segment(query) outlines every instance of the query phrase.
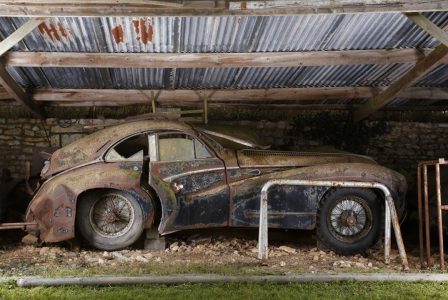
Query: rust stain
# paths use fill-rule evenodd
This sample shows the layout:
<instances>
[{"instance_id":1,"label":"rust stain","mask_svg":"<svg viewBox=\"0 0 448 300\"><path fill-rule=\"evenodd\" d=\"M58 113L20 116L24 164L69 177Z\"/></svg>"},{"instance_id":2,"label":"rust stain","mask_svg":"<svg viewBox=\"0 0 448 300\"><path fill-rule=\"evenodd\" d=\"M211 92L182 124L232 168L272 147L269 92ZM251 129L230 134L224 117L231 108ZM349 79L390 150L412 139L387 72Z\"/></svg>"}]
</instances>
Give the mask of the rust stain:
<instances>
[{"instance_id":1,"label":"rust stain","mask_svg":"<svg viewBox=\"0 0 448 300\"><path fill-rule=\"evenodd\" d=\"M137 41L141 41L144 44L151 43L153 39L153 28L151 19L146 20L145 18L142 18L138 20L133 20L134 30L136 32L137 36Z\"/></svg>"},{"instance_id":2,"label":"rust stain","mask_svg":"<svg viewBox=\"0 0 448 300\"><path fill-rule=\"evenodd\" d=\"M64 28L61 23L58 24L59 30L59 32L54 23L50 22L48 25L44 22L38 26L38 28L41 34L45 36L46 35L50 38L52 42L59 41L61 41L61 36L65 38L69 38L67 32Z\"/></svg>"},{"instance_id":3,"label":"rust stain","mask_svg":"<svg viewBox=\"0 0 448 300\"><path fill-rule=\"evenodd\" d=\"M242 2L240 5L240 7L242 10L246 10L247 8L247 3L246 2Z\"/></svg>"},{"instance_id":4,"label":"rust stain","mask_svg":"<svg viewBox=\"0 0 448 300\"><path fill-rule=\"evenodd\" d=\"M60 23L58 23L59 31L64 38L68 39L68 33L67 31L62 24L63 23L58 22Z\"/></svg>"},{"instance_id":5,"label":"rust stain","mask_svg":"<svg viewBox=\"0 0 448 300\"><path fill-rule=\"evenodd\" d=\"M124 41L123 30L122 26L120 25L118 25L114 27L111 32L113 36L116 43L118 44Z\"/></svg>"}]
</instances>

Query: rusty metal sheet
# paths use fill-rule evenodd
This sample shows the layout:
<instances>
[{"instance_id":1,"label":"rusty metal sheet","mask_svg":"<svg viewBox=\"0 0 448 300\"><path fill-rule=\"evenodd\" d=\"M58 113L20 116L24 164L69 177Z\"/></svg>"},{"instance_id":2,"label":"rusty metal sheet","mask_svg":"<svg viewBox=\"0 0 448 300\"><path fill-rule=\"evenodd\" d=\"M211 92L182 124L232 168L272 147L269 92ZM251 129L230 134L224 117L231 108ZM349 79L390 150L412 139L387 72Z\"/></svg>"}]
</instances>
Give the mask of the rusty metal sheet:
<instances>
[{"instance_id":1,"label":"rusty metal sheet","mask_svg":"<svg viewBox=\"0 0 448 300\"><path fill-rule=\"evenodd\" d=\"M259 218L259 202L261 190L265 183L274 179L328 180L344 181L377 182L385 185L391 190L399 215L403 214L406 185L404 177L398 173L377 164L368 157L346 154L325 154L253 150L236 151L217 147L206 139L202 141L214 156L186 161L159 161L157 141L160 132L180 131L201 141L192 128L181 122L162 120L147 120L125 123L98 131L55 152L52 157L49 174L64 171L45 181L28 208L26 222L37 222L41 240L48 242L55 242L73 238L75 234L76 203L80 194L87 190L101 188L124 190L136 197L144 209L147 227L151 225L155 215L149 208L150 198L146 190L151 189L157 194L162 211L159 232L164 234L182 229L233 226L257 226ZM269 227L278 228L311 229L315 227L318 204L328 187L303 186L299 187L276 187L269 191L270 207ZM130 136L142 132L155 132L149 135L149 161L135 162L129 161L105 162L100 159L110 147Z\"/></svg>"},{"instance_id":2,"label":"rusty metal sheet","mask_svg":"<svg viewBox=\"0 0 448 300\"><path fill-rule=\"evenodd\" d=\"M43 241L50 242L57 242L73 238L75 235L75 227L76 205L78 197L84 191L97 188L107 188L123 190L133 194L138 200L147 214L145 202L148 201L148 195L142 188L140 184L142 169L142 163L130 162L121 162L119 163L95 164L79 168L52 178L44 183L29 205L26 216L27 222L37 222L40 232L40 236ZM152 215L147 215L146 218L154 216Z\"/></svg>"},{"instance_id":3,"label":"rusty metal sheet","mask_svg":"<svg viewBox=\"0 0 448 300\"><path fill-rule=\"evenodd\" d=\"M142 121L129 122L109 127L82 138L54 152L51 158L50 167L46 173L42 174L44 178L48 178L53 175L64 170L90 162L100 158L109 147L120 140L132 134L140 132L155 130L180 130L188 133L192 133L192 128L183 123L164 120L146 120Z\"/></svg>"}]
</instances>

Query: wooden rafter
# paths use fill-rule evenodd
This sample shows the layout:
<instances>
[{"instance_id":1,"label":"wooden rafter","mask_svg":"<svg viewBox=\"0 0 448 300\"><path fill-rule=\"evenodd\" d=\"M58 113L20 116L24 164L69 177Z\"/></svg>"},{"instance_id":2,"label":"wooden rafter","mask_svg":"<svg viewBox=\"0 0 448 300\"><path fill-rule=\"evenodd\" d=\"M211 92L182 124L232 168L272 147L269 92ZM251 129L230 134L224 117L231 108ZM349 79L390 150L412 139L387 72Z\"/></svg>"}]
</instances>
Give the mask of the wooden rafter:
<instances>
[{"instance_id":1,"label":"wooden rafter","mask_svg":"<svg viewBox=\"0 0 448 300\"><path fill-rule=\"evenodd\" d=\"M32 31L42 23L43 19L37 18L32 18L16 30L16 31L0 42L0 57L4 54L20 41Z\"/></svg>"},{"instance_id":2,"label":"wooden rafter","mask_svg":"<svg viewBox=\"0 0 448 300\"><path fill-rule=\"evenodd\" d=\"M92 53L40 52L10 52L5 55L5 65L15 67L72 67L95 68L208 68L231 67L279 67L302 66L346 65L365 64L381 64L414 63L430 53L431 49L380 49L378 50L316 51L302 52L273 52L251 53ZM448 63L447 58L440 63Z\"/></svg>"},{"instance_id":3,"label":"wooden rafter","mask_svg":"<svg viewBox=\"0 0 448 300\"><path fill-rule=\"evenodd\" d=\"M14 80L9 74L4 66L0 62L0 83L7 92L11 97L21 104L36 116L41 118L45 116L43 108L34 101L32 100L31 96L24 91Z\"/></svg>"},{"instance_id":4,"label":"wooden rafter","mask_svg":"<svg viewBox=\"0 0 448 300\"><path fill-rule=\"evenodd\" d=\"M333 87L331 88L282 88L260 89L224 89L202 90L161 90L164 92L159 93L160 90L128 90L106 89L35 89L33 95L34 101L49 103L49 102L81 105L83 101L85 106L91 105L104 106L140 104L149 102L147 95L154 95L158 94L157 100L157 104L198 103L202 103L203 98L208 96L208 102L212 103L217 102L221 103L263 101L286 101L309 100L342 99L363 99L370 98L380 93L380 89L369 87ZM448 89L440 88L428 88L412 87L403 92L402 96L405 98L422 100L429 99L433 100L448 99Z\"/></svg>"},{"instance_id":5,"label":"wooden rafter","mask_svg":"<svg viewBox=\"0 0 448 300\"><path fill-rule=\"evenodd\" d=\"M448 46L442 43L424 58L417 62L414 67L398 80L392 84L385 90L368 101L355 111L354 116L354 121L360 121L388 104L405 89L413 85L414 84L437 66L443 58L444 59L448 54ZM440 42L448 42L448 38L441 38L441 29L421 15L417 15L411 14L411 20L416 22L417 25L424 24L423 29L434 37L439 37L443 40Z\"/></svg>"},{"instance_id":6,"label":"wooden rafter","mask_svg":"<svg viewBox=\"0 0 448 300\"><path fill-rule=\"evenodd\" d=\"M75 2L58 0L53 1L47 0L0 0L0 15L5 16L140 16L149 15L166 16L243 15L282 15L344 13L400 12L438 11L446 10L447 5L446 0L352 0L339 1L317 0L293 1L289 0L263 1L189 0L184 0L181 7L174 1L168 1L162 6L160 1L124 0L107 1L103 0L79 0Z\"/></svg>"},{"instance_id":7,"label":"wooden rafter","mask_svg":"<svg viewBox=\"0 0 448 300\"><path fill-rule=\"evenodd\" d=\"M44 117L44 110L35 102L31 99L30 95L25 92L14 80L7 71L3 60L0 60L0 84L3 88L10 96L9 98L13 98L19 103L23 105L31 112L38 117ZM42 23L43 19L30 19L13 33L4 40L0 42L0 57L4 54L33 30Z\"/></svg>"}]
</instances>

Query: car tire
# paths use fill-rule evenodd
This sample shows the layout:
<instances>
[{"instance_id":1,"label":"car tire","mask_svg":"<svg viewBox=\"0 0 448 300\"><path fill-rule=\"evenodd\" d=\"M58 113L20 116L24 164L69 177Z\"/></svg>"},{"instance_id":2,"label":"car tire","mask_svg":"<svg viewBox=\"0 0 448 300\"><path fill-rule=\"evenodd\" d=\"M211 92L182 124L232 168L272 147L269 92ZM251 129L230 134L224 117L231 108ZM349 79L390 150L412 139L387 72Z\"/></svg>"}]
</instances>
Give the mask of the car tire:
<instances>
[{"instance_id":1,"label":"car tire","mask_svg":"<svg viewBox=\"0 0 448 300\"><path fill-rule=\"evenodd\" d=\"M90 245L102 250L117 250L122 249L132 244L141 236L144 226L144 215L142 207L134 197L128 193L116 190L102 190L88 193L81 198L78 206L77 219L77 225L81 234Z\"/></svg>"},{"instance_id":2,"label":"car tire","mask_svg":"<svg viewBox=\"0 0 448 300\"><path fill-rule=\"evenodd\" d=\"M346 189L335 189L328 192L319 203L317 222L317 237L325 246L337 253L343 255L349 255L363 252L375 244L380 236L382 225L382 207L377 196L373 191L366 189L360 189L348 188Z\"/></svg>"}]
</instances>

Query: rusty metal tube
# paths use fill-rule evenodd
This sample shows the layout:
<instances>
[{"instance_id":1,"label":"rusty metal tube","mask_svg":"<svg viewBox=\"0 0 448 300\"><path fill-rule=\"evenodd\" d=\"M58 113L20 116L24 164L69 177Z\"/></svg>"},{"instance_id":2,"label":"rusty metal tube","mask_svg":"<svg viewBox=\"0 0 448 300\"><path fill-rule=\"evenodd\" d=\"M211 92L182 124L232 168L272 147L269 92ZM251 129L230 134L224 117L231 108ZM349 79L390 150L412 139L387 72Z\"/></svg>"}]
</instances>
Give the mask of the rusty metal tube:
<instances>
[{"instance_id":1,"label":"rusty metal tube","mask_svg":"<svg viewBox=\"0 0 448 300\"><path fill-rule=\"evenodd\" d=\"M5 230L20 229L24 230L31 227L36 227L37 225L37 223L31 222L23 222L21 223L0 223L0 230Z\"/></svg>"},{"instance_id":2,"label":"rusty metal tube","mask_svg":"<svg viewBox=\"0 0 448 300\"><path fill-rule=\"evenodd\" d=\"M423 233L423 226L422 199L422 180L421 176L422 170L421 166L419 163L417 170L418 174L417 172L418 196L418 215L419 237L419 255L421 268L425 267L424 266L424 261L423 254L424 250Z\"/></svg>"},{"instance_id":3,"label":"rusty metal tube","mask_svg":"<svg viewBox=\"0 0 448 300\"><path fill-rule=\"evenodd\" d=\"M435 165L436 185L437 209L438 232L439 241L440 263L441 270L445 268L444 255L444 251L443 246L444 248L443 237L443 228L442 221L441 194L440 173L440 166L441 165L437 164Z\"/></svg>"},{"instance_id":4,"label":"rusty metal tube","mask_svg":"<svg viewBox=\"0 0 448 300\"><path fill-rule=\"evenodd\" d=\"M386 256L390 251L390 245L391 229L390 223L392 220L392 223L403 266L405 270L409 270L407 258L401 234L398 218L393 200L389 189L383 184L372 182L331 181L315 180L303 180L281 179L277 180L271 180L265 183L261 191L260 204L259 233L258 252L258 259L268 259L268 253L268 190L275 185L319 186L336 187L348 187L371 188L378 189L382 191L385 197L385 213L387 217L385 219L385 259L388 260Z\"/></svg>"},{"instance_id":5,"label":"rusty metal tube","mask_svg":"<svg viewBox=\"0 0 448 300\"><path fill-rule=\"evenodd\" d=\"M431 260L430 239L430 232L429 205L428 184L427 169L427 165L423 165L423 176L424 200L425 222L425 235L427 263L427 268L431 267Z\"/></svg>"},{"instance_id":6,"label":"rusty metal tube","mask_svg":"<svg viewBox=\"0 0 448 300\"><path fill-rule=\"evenodd\" d=\"M289 283L330 282L353 281L362 282L386 282L384 281L415 282L427 281L436 282L444 282L448 281L448 274L422 273L402 274L404 273L340 273L338 274L299 274L277 275L227 275L205 274L192 274L157 276L150 275L136 276L101 276L79 277L62 277L56 278L34 277L12 278L5 278L6 281L15 280L18 287L25 288L52 286L56 287L61 286L113 286L126 285L149 284L196 284L201 283L205 284L226 283L270 283L285 284Z\"/></svg>"}]
</instances>

